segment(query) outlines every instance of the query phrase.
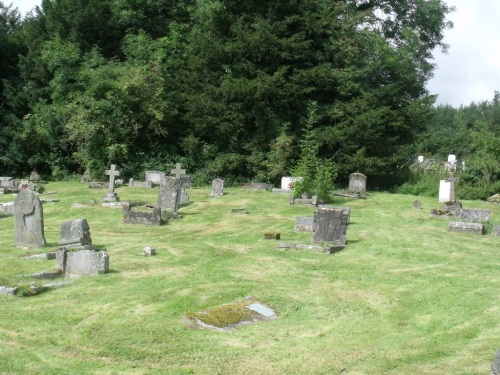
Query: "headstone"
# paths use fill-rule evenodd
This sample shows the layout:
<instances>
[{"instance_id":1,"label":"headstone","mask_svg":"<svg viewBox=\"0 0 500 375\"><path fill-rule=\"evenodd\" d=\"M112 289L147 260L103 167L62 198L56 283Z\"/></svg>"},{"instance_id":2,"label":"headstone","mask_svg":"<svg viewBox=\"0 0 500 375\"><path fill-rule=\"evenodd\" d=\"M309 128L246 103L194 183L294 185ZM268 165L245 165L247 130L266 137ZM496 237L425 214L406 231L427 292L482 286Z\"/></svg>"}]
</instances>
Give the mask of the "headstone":
<instances>
[{"instance_id":1,"label":"headstone","mask_svg":"<svg viewBox=\"0 0 500 375\"><path fill-rule=\"evenodd\" d=\"M302 177L282 177L281 180L281 189L284 190L286 190L285 189L290 191L293 187L293 183L302 179Z\"/></svg>"},{"instance_id":2,"label":"headstone","mask_svg":"<svg viewBox=\"0 0 500 375\"><path fill-rule=\"evenodd\" d=\"M160 181L165 177L165 173L164 172L156 171L146 171L145 174L145 179L146 181L150 181L154 184L158 185L162 182Z\"/></svg>"},{"instance_id":3,"label":"headstone","mask_svg":"<svg viewBox=\"0 0 500 375\"><path fill-rule=\"evenodd\" d=\"M420 210L422 209L421 202L419 200L415 200L413 204L413 209Z\"/></svg>"},{"instance_id":4,"label":"headstone","mask_svg":"<svg viewBox=\"0 0 500 375\"><path fill-rule=\"evenodd\" d=\"M143 252L143 256L152 256L156 255L156 253L155 248L154 248L147 246L148 247L144 247Z\"/></svg>"},{"instance_id":5,"label":"headstone","mask_svg":"<svg viewBox=\"0 0 500 375\"><path fill-rule=\"evenodd\" d=\"M297 232L307 232L312 233L313 223L313 217L301 216L297 216L294 231Z\"/></svg>"},{"instance_id":6,"label":"headstone","mask_svg":"<svg viewBox=\"0 0 500 375\"><path fill-rule=\"evenodd\" d=\"M6 216L13 216L15 213L15 207L14 202L13 201L11 202L0 203L0 214Z\"/></svg>"},{"instance_id":7,"label":"headstone","mask_svg":"<svg viewBox=\"0 0 500 375\"><path fill-rule=\"evenodd\" d=\"M89 170L86 170L83 175L81 179L81 183L90 183L91 181L91 175Z\"/></svg>"},{"instance_id":8,"label":"headstone","mask_svg":"<svg viewBox=\"0 0 500 375\"><path fill-rule=\"evenodd\" d=\"M30 175L29 180L32 181L36 181L40 180L40 177L36 170L33 170Z\"/></svg>"},{"instance_id":9,"label":"headstone","mask_svg":"<svg viewBox=\"0 0 500 375\"><path fill-rule=\"evenodd\" d=\"M186 171L185 169L181 169L181 165L180 163L176 163L176 167L175 168L171 170L171 174L175 176L178 179L183 175L187 172Z\"/></svg>"},{"instance_id":10,"label":"headstone","mask_svg":"<svg viewBox=\"0 0 500 375\"><path fill-rule=\"evenodd\" d=\"M212 181L212 184L211 197L219 197L223 196L224 192L224 182L222 179L218 178Z\"/></svg>"},{"instance_id":11,"label":"headstone","mask_svg":"<svg viewBox=\"0 0 500 375\"><path fill-rule=\"evenodd\" d=\"M346 239L346 232L347 226L345 223L345 211L341 208L323 207L319 207L314 214L312 240L315 242L331 242L337 245L341 246L345 245Z\"/></svg>"},{"instance_id":12,"label":"headstone","mask_svg":"<svg viewBox=\"0 0 500 375\"><path fill-rule=\"evenodd\" d=\"M498 350L495 355L492 363L491 370L491 375L500 375L500 350Z\"/></svg>"},{"instance_id":13,"label":"headstone","mask_svg":"<svg viewBox=\"0 0 500 375\"><path fill-rule=\"evenodd\" d=\"M119 197L117 195L114 191L115 187L115 177L116 177L120 176L120 172L116 169L116 165L112 164L110 170L106 170L105 173L106 175L110 176L110 179L108 187L108 192L103 199L103 202L115 202L119 201Z\"/></svg>"},{"instance_id":14,"label":"headstone","mask_svg":"<svg viewBox=\"0 0 500 375\"><path fill-rule=\"evenodd\" d=\"M265 190L272 190L272 185L267 183L251 182L253 183L244 183L243 186L244 189L248 189Z\"/></svg>"},{"instance_id":15,"label":"headstone","mask_svg":"<svg viewBox=\"0 0 500 375\"><path fill-rule=\"evenodd\" d=\"M181 188L180 190L179 205L185 205L189 204L189 196L187 193L186 189L192 187L192 183L191 176L187 175L185 175L180 177L179 176Z\"/></svg>"},{"instance_id":16,"label":"headstone","mask_svg":"<svg viewBox=\"0 0 500 375\"><path fill-rule=\"evenodd\" d=\"M125 203L123 206L123 223L134 224L159 225L163 224L162 220L161 211L160 207L157 206L153 207L148 207L143 204L143 211L133 210L132 208L140 205L136 205L129 203ZM148 211L144 210L146 206L150 210Z\"/></svg>"},{"instance_id":17,"label":"headstone","mask_svg":"<svg viewBox=\"0 0 500 375\"><path fill-rule=\"evenodd\" d=\"M448 224L448 231L452 232L469 233L479 235L483 235L485 230L485 224L478 223L464 222L457 222L453 221Z\"/></svg>"},{"instance_id":18,"label":"headstone","mask_svg":"<svg viewBox=\"0 0 500 375\"><path fill-rule=\"evenodd\" d=\"M15 180L11 177L0 177L0 187L5 188L14 188L16 187Z\"/></svg>"},{"instance_id":19,"label":"headstone","mask_svg":"<svg viewBox=\"0 0 500 375\"><path fill-rule=\"evenodd\" d=\"M456 161L457 163L456 155L452 154L451 154L449 155L448 156L448 163L449 163L453 166L451 167L455 167Z\"/></svg>"},{"instance_id":20,"label":"headstone","mask_svg":"<svg viewBox=\"0 0 500 375\"><path fill-rule=\"evenodd\" d=\"M37 195L32 190L22 190L17 196L14 204L15 220L15 242L16 246L33 248L44 247L46 244L44 233L43 212L42 205Z\"/></svg>"},{"instance_id":21,"label":"headstone","mask_svg":"<svg viewBox=\"0 0 500 375\"><path fill-rule=\"evenodd\" d=\"M451 185L449 181L445 180L440 180L439 191L439 202L446 202L451 201Z\"/></svg>"},{"instance_id":22,"label":"headstone","mask_svg":"<svg viewBox=\"0 0 500 375\"><path fill-rule=\"evenodd\" d=\"M169 214L176 215L178 210L180 194L180 179L173 177L169 176L165 176L165 178L161 181L157 204L161 210L165 211Z\"/></svg>"},{"instance_id":23,"label":"headstone","mask_svg":"<svg viewBox=\"0 0 500 375\"><path fill-rule=\"evenodd\" d=\"M71 247L88 245L92 245L92 240L90 236L90 228L86 219L72 220L74 221L63 222L61 225L61 240L59 243L59 245L67 247Z\"/></svg>"},{"instance_id":24,"label":"headstone","mask_svg":"<svg viewBox=\"0 0 500 375\"><path fill-rule=\"evenodd\" d=\"M497 237L495 236L500 236L500 225L498 224L494 224L492 228L492 234L490 235Z\"/></svg>"},{"instance_id":25,"label":"headstone","mask_svg":"<svg viewBox=\"0 0 500 375\"><path fill-rule=\"evenodd\" d=\"M420 155L418 157L418 161L419 163L423 163L424 159L424 156Z\"/></svg>"},{"instance_id":26,"label":"headstone","mask_svg":"<svg viewBox=\"0 0 500 375\"><path fill-rule=\"evenodd\" d=\"M360 194L366 191L366 187L367 177L364 175L360 173L352 173L349 177L349 191L356 194Z\"/></svg>"},{"instance_id":27,"label":"headstone","mask_svg":"<svg viewBox=\"0 0 500 375\"><path fill-rule=\"evenodd\" d=\"M56 264L59 272L68 277L76 277L86 275L95 275L109 272L109 256L105 250L93 249L85 249L68 251L65 247L59 248L56 253Z\"/></svg>"}]
</instances>

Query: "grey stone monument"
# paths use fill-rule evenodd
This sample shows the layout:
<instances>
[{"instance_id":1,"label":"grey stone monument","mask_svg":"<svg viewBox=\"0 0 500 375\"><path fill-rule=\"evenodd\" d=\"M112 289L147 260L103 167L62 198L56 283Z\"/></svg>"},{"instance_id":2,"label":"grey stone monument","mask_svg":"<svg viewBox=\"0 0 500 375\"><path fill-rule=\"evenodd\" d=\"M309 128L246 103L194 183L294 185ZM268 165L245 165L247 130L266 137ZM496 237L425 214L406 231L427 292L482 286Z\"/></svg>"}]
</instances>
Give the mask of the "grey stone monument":
<instances>
[{"instance_id":1,"label":"grey stone monument","mask_svg":"<svg viewBox=\"0 0 500 375\"><path fill-rule=\"evenodd\" d=\"M92 245L92 240L90 236L90 228L86 219L79 219L77 220L69 221L61 224L61 240L58 244L65 247L75 247L87 245Z\"/></svg>"},{"instance_id":2,"label":"grey stone monument","mask_svg":"<svg viewBox=\"0 0 500 375\"><path fill-rule=\"evenodd\" d=\"M492 363L491 370L491 375L500 375L500 350L498 350L495 355Z\"/></svg>"},{"instance_id":3,"label":"grey stone monument","mask_svg":"<svg viewBox=\"0 0 500 375\"><path fill-rule=\"evenodd\" d=\"M212 181L212 184L211 197L220 197L224 195L224 182L222 179L218 178Z\"/></svg>"},{"instance_id":4,"label":"grey stone monument","mask_svg":"<svg viewBox=\"0 0 500 375\"><path fill-rule=\"evenodd\" d=\"M176 163L176 167L175 168L171 170L171 174L175 176L178 179L183 175L187 172L186 171L185 169L181 169L181 165L180 163Z\"/></svg>"},{"instance_id":5,"label":"grey stone monument","mask_svg":"<svg viewBox=\"0 0 500 375\"><path fill-rule=\"evenodd\" d=\"M367 177L364 175L360 173L352 173L349 177L349 191L355 194L360 194L366 191L366 185Z\"/></svg>"},{"instance_id":6,"label":"grey stone monument","mask_svg":"<svg viewBox=\"0 0 500 375\"><path fill-rule=\"evenodd\" d=\"M115 202L119 201L119 197L117 195L114 190L115 188L115 177L116 177L120 176L120 172L116 169L116 165L112 164L110 170L105 170L105 174L110 176L110 179L108 187L108 192L103 199L103 202Z\"/></svg>"},{"instance_id":7,"label":"grey stone monument","mask_svg":"<svg viewBox=\"0 0 500 375\"><path fill-rule=\"evenodd\" d=\"M20 191L17 196L14 205L15 227L15 242L16 246L34 248L44 247L46 245L46 241L44 235L43 208L39 198L33 191L28 189Z\"/></svg>"},{"instance_id":8,"label":"grey stone monument","mask_svg":"<svg viewBox=\"0 0 500 375\"><path fill-rule=\"evenodd\" d=\"M449 178L445 180L445 181L450 183L449 198L450 198L449 200L453 202L456 201L455 184L455 182L459 182L459 178L454 176L454 175L455 174L451 173Z\"/></svg>"},{"instance_id":9,"label":"grey stone monument","mask_svg":"<svg viewBox=\"0 0 500 375\"><path fill-rule=\"evenodd\" d=\"M413 209L417 210L421 210L422 209L421 202L419 200L415 200L413 204Z\"/></svg>"},{"instance_id":10,"label":"grey stone monument","mask_svg":"<svg viewBox=\"0 0 500 375\"><path fill-rule=\"evenodd\" d=\"M174 178L176 177L166 176L161 182L157 205L162 209L160 210L165 211L169 214L176 215L178 210L180 194L180 179Z\"/></svg>"},{"instance_id":11,"label":"grey stone monument","mask_svg":"<svg viewBox=\"0 0 500 375\"><path fill-rule=\"evenodd\" d=\"M58 271L68 277L76 277L86 275L95 275L109 272L109 256L105 250L93 249L86 249L69 251L64 247L61 248L56 251L56 264Z\"/></svg>"},{"instance_id":12,"label":"grey stone monument","mask_svg":"<svg viewBox=\"0 0 500 375\"><path fill-rule=\"evenodd\" d=\"M148 181L152 182L154 184L158 185L160 184L162 179L165 177L165 173L160 171L146 171L145 174L145 180Z\"/></svg>"},{"instance_id":13,"label":"grey stone monument","mask_svg":"<svg viewBox=\"0 0 500 375\"><path fill-rule=\"evenodd\" d=\"M342 208L337 208L324 206L318 208L314 215L312 240L315 242L331 242L339 246L344 246L346 241L346 236L347 222L345 210Z\"/></svg>"}]
</instances>

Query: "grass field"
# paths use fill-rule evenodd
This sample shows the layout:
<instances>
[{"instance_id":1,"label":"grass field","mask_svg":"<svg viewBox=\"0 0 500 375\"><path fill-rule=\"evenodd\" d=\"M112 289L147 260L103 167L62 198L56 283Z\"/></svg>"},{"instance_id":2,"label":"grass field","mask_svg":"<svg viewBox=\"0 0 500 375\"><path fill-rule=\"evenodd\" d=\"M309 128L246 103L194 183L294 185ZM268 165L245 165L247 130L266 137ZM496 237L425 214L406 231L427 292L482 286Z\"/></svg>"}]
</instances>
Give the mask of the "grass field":
<instances>
[{"instance_id":1,"label":"grass field","mask_svg":"<svg viewBox=\"0 0 500 375\"><path fill-rule=\"evenodd\" d=\"M123 224L121 209L94 207L73 210L70 203L102 199L106 190L92 190L76 182L48 183L45 190L58 192L46 198L59 198L59 202L44 204L45 235L49 246L43 249L19 249L14 246L14 221L12 217L0 218L0 285L38 283L17 275L55 270L55 261L26 259L24 255L56 250L62 221L87 218L94 244L106 248L110 257L110 274L75 279L71 284L31 297L0 296L0 373L5 374L488 374L495 351L500 347L500 237L447 233L447 220L430 218L429 210L441 207L436 198L420 198L423 210L412 210L413 196L374 192L365 200L336 199L335 205L351 207L351 221L347 231L347 245L343 251L330 255L294 249L277 250L277 241L263 240L263 232L279 231L283 242L310 243L310 234L294 232L295 216L313 214L314 207L288 206L288 196L267 192L228 188L222 198L210 198L210 188L193 188L188 191L192 203L178 211L184 216L160 227ZM182 323L185 314L240 300L251 295L276 310L278 318L227 332L193 329ZM156 203L157 190L122 187L116 190L121 200L141 200ZM474 201L463 201L464 208L487 208L492 210L491 223L500 223L500 206ZM158 255L151 257L140 256L145 246L155 247ZM250 214L229 213L230 209L245 206ZM2 195L0 202L12 200L12 195Z\"/></svg>"}]
</instances>

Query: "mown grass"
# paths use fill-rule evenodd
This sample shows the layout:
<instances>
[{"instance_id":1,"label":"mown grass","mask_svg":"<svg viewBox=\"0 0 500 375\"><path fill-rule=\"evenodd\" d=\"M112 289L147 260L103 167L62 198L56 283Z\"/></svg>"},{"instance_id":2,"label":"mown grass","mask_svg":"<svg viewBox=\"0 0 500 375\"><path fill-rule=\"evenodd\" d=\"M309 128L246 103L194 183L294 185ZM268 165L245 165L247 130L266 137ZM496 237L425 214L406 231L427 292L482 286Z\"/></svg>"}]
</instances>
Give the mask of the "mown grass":
<instances>
[{"instance_id":1,"label":"mown grass","mask_svg":"<svg viewBox=\"0 0 500 375\"><path fill-rule=\"evenodd\" d=\"M413 196L373 192L366 200L337 199L335 204L352 208L346 249L331 255L301 250L278 250L276 241L264 240L264 232L281 232L281 241L310 243L310 234L294 232L295 216L313 214L315 208L290 206L286 195L232 188L221 198L210 198L210 188L189 189L191 203L181 209L182 219L169 221L165 226L153 227L122 224L122 210L97 207L70 209L71 203L102 199L106 190L91 190L76 182L48 183L47 190L57 191L58 203L44 203L45 233L49 246L44 249L23 250L15 247L13 217L0 218L0 282L31 283L20 275L55 269L54 261L25 259L26 254L56 250L59 239L61 222L86 217L94 244L107 248L110 258L110 274L76 279L72 284L31 297L0 297L0 373L11 374L256 374L488 374L495 351L500 347L500 282L499 239L494 237L447 233L447 220L430 219L429 210L440 206L435 198L420 198L424 210L412 210ZM182 322L184 315L240 300L251 295L275 309L278 318L226 332L191 329ZM157 190L122 187L117 190L121 200L156 202ZM464 207L492 209L492 223L500 223L500 207L482 202L463 201ZM158 255L151 257L140 256L145 245L155 247ZM229 213L230 209L245 206L250 214ZM13 198L0 195L2 203Z\"/></svg>"}]
</instances>

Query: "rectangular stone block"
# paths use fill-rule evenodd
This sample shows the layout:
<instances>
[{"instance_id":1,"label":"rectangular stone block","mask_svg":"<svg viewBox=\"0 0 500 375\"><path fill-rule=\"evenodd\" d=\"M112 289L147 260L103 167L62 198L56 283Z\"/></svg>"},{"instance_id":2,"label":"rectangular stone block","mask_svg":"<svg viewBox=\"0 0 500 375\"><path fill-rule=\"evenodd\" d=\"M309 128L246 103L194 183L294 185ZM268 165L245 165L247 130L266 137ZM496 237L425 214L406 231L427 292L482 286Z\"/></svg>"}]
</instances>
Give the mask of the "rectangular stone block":
<instances>
[{"instance_id":1,"label":"rectangular stone block","mask_svg":"<svg viewBox=\"0 0 500 375\"><path fill-rule=\"evenodd\" d=\"M453 221L448 224L448 231L452 232L469 233L479 235L483 235L485 230L485 225L480 223L463 222L459 222Z\"/></svg>"}]
</instances>

